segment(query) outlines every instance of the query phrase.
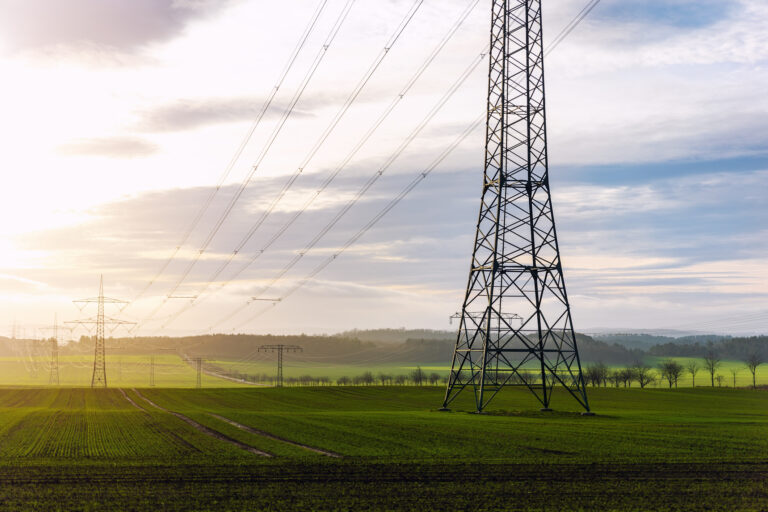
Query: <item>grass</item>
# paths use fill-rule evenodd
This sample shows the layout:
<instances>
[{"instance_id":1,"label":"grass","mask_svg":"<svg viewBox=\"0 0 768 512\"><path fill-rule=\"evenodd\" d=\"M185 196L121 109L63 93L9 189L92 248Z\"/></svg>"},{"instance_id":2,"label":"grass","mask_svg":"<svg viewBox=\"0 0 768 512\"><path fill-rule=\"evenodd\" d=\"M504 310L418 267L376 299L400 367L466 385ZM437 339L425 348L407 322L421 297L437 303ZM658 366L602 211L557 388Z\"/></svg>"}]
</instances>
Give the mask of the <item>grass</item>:
<instances>
[{"instance_id":1,"label":"grass","mask_svg":"<svg viewBox=\"0 0 768 512\"><path fill-rule=\"evenodd\" d=\"M727 460L741 462L763 460L768 452L768 393L726 389L685 389L679 390L589 389L593 409L600 413L595 417L581 417L575 401L563 393L555 394L554 406L563 410L553 413L539 413L537 403L523 390L510 390L498 396L488 414L479 416L467 413L473 409L469 394L463 394L451 413L438 412L443 389L431 387L416 388L332 387L248 390L150 390L145 393L158 403L182 413L213 410L238 422L281 433L295 440L348 455L405 460L441 459L454 455L464 460L507 460L512 452L516 461L533 463L549 459L552 452L562 461L664 461L672 454L677 461L698 462Z\"/></svg>"},{"instance_id":2,"label":"grass","mask_svg":"<svg viewBox=\"0 0 768 512\"><path fill-rule=\"evenodd\" d=\"M768 391L740 389L589 389L594 417L581 416L576 401L560 391L554 395L552 413L539 412L539 405L524 389L504 389L484 415L472 414L472 397L464 392L448 412L439 412L443 389L432 387L370 387L183 389L141 388L139 393L164 408L179 413L236 440L272 454L274 458L259 457L199 431L177 417L148 405L130 388L124 392L144 410L130 405L119 389L36 388L0 389L0 503L10 510L140 510L159 507L164 510L353 509L389 510L393 509L584 510L712 509L727 510L760 510L768 507ZM239 429L211 415L218 415L289 440L344 455L336 460L283 442Z\"/></svg>"},{"instance_id":3,"label":"grass","mask_svg":"<svg viewBox=\"0 0 768 512\"><path fill-rule=\"evenodd\" d=\"M49 386L50 362L48 358L36 357L25 358L19 357L1 357L0 362L0 386ZM150 379L150 355L107 355L106 360L107 378L109 386L120 387L148 386ZM171 354L155 355L155 384L160 387L194 387L196 383L196 370L179 356ZM59 359L59 381L62 386L90 386L93 368L93 355L61 355ZM204 373L202 377L202 385L206 387L237 387L238 383Z\"/></svg>"}]
</instances>

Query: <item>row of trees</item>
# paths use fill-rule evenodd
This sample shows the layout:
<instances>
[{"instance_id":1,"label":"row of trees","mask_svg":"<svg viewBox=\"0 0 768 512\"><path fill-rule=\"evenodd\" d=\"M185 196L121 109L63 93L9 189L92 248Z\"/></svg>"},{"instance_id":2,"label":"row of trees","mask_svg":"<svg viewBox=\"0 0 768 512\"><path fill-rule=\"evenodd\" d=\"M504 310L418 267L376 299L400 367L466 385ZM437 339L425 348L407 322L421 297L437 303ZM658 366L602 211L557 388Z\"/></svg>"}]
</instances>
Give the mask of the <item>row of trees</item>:
<instances>
[{"instance_id":1,"label":"row of trees","mask_svg":"<svg viewBox=\"0 0 768 512\"><path fill-rule=\"evenodd\" d=\"M725 377L718 372L723 363L714 353L710 353L701 361L693 359L683 364L671 359L661 361L655 368L642 362L623 368L610 369L603 363L589 364L584 369L584 379L587 384L595 387L611 385L615 387L631 387L635 382L642 388L657 382L664 382L671 388L677 388L679 380L685 375L690 375L694 388L698 373L705 371L710 377L709 382L712 387L723 385ZM401 385L435 385L447 383L447 375L434 372L428 374L419 366L408 374L395 374L379 373L375 376L370 370L356 376L342 376L334 380L328 377L306 375L298 377L288 377L283 380L286 385L305 386L321 386L325 385L356 386L380 385L384 386ZM274 374L244 374L231 371L230 376L251 382L275 384ZM751 373L753 387L756 387L756 369L765 362L757 355L751 355L745 362L745 366ZM522 377L511 378L510 383L518 384L524 381L530 384L537 383L540 379L539 375L523 373ZM739 369L730 369L734 388Z\"/></svg>"},{"instance_id":2,"label":"row of trees","mask_svg":"<svg viewBox=\"0 0 768 512\"><path fill-rule=\"evenodd\" d=\"M677 388L679 379L687 373L691 376L693 388L696 386L696 375L703 370L710 375L710 385L714 388L716 381L718 386L722 386L725 377L717 371L722 367L722 361L714 352L709 352L703 359L703 363L694 358L683 365L676 361L669 359L661 361L655 368L639 361L630 367L611 370L602 363L588 365L584 371L584 379L589 385L607 387L609 383L616 387L631 387L632 383L636 382L643 388L657 381L666 381L670 388ZM756 388L756 369L765 362L758 354L750 354L744 362L746 367L752 375L752 386ZM733 387L736 387L736 379L739 369L731 368L730 372L733 378Z\"/></svg>"},{"instance_id":3,"label":"row of trees","mask_svg":"<svg viewBox=\"0 0 768 512\"><path fill-rule=\"evenodd\" d=\"M284 377L284 384L291 386L322 386L332 385L347 386L351 385L358 386L380 385L384 386L399 385L434 385L447 383L447 376L434 372L428 374L419 366L408 374L395 374L380 373L374 376L372 372L368 371L356 376L342 376L334 380L326 376L317 376L305 375L297 377ZM234 371L226 373L228 376L250 382L274 384L276 379L274 374L247 374Z\"/></svg>"}]
</instances>

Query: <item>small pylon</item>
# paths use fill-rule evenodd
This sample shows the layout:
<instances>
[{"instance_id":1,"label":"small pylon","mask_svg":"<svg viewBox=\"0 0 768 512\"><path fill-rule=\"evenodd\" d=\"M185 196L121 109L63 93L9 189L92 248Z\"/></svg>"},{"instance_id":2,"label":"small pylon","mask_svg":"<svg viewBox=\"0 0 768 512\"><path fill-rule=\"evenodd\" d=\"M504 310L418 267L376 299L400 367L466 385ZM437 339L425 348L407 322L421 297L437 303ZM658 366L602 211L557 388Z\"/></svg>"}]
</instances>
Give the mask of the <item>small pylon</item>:
<instances>
[{"instance_id":1,"label":"small pylon","mask_svg":"<svg viewBox=\"0 0 768 512\"><path fill-rule=\"evenodd\" d=\"M258 348L258 351L264 351L277 352L277 372L276 387L283 387L283 352L298 352L303 350L302 347L295 345L290 345L276 344L274 345L263 345Z\"/></svg>"}]
</instances>

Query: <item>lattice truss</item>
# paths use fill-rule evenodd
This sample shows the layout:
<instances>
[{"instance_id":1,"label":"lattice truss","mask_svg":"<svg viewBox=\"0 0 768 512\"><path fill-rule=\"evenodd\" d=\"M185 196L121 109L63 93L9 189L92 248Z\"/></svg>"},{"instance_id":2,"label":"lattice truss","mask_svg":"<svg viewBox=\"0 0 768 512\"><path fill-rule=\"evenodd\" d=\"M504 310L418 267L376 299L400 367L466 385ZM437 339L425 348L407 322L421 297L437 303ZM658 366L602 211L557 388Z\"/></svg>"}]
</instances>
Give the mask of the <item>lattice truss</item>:
<instances>
[{"instance_id":1,"label":"lattice truss","mask_svg":"<svg viewBox=\"0 0 768 512\"><path fill-rule=\"evenodd\" d=\"M553 386L558 383L564 386L583 407L589 410L562 271L548 180L541 8L540 0L493 0L492 13L484 183L472 261L448 386L444 402L444 408L467 386L473 389L478 412L482 410L503 386L528 386L545 408L549 407Z\"/></svg>"}]
</instances>

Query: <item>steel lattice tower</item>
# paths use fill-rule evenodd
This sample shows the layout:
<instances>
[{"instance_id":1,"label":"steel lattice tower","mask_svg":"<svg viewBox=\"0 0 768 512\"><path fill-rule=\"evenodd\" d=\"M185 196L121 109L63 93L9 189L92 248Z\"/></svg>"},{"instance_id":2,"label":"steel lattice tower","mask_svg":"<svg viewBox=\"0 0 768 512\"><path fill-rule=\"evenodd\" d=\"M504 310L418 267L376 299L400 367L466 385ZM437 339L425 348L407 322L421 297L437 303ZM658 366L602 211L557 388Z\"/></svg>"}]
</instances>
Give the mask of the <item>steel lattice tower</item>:
<instances>
[{"instance_id":1,"label":"steel lattice tower","mask_svg":"<svg viewBox=\"0 0 768 512\"><path fill-rule=\"evenodd\" d=\"M547 157L541 0L492 0L492 13L484 177L481 204L471 265L449 380L443 405L444 410L467 386L473 388L477 410L481 412L502 387L512 385L527 386L548 411L554 384L561 383L585 409L589 409L563 276L550 194Z\"/></svg>"},{"instance_id":2,"label":"steel lattice tower","mask_svg":"<svg viewBox=\"0 0 768 512\"><path fill-rule=\"evenodd\" d=\"M55 314L53 329L53 336L51 339L51 356L49 380L49 385L59 385L59 369L58 362L59 364L58 349L58 326L57 317Z\"/></svg>"},{"instance_id":3,"label":"steel lattice tower","mask_svg":"<svg viewBox=\"0 0 768 512\"><path fill-rule=\"evenodd\" d=\"M276 387L283 387L283 352L296 352L303 351L302 347L295 345L274 344L276 345L263 345L258 348L258 352L262 351L277 352L277 368Z\"/></svg>"},{"instance_id":4,"label":"steel lattice tower","mask_svg":"<svg viewBox=\"0 0 768 512\"><path fill-rule=\"evenodd\" d=\"M117 326L122 325L135 325L135 322L125 321L108 317L105 316L105 304L127 304L126 301L105 297L103 291L103 276L100 277L99 293L98 297L72 301L76 304L81 304L86 305L90 303L97 303L97 314L95 318L65 322L68 323L82 325L95 325L96 329L93 372L92 375L91 387L107 387L105 347L105 325L108 324Z\"/></svg>"}]
</instances>

